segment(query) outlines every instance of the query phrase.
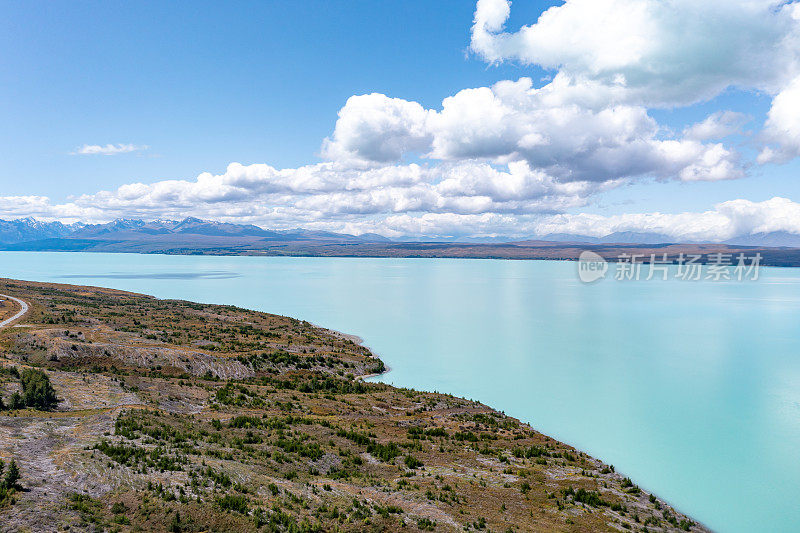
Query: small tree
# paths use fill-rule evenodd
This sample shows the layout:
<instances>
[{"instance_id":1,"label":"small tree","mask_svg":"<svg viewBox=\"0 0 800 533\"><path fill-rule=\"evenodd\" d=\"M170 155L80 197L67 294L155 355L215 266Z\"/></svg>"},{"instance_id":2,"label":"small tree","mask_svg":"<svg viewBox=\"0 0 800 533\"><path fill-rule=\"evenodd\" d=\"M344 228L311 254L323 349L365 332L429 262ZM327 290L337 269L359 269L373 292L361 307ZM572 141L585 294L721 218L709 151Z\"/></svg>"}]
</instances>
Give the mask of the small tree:
<instances>
[{"instance_id":1,"label":"small tree","mask_svg":"<svg viewBox=\"0 0 800 533\"><path fill-rule=\"evenodd\" d=\"M38 409L47 410L56 406L58 402L56 394L46 373L40 370L34 369L25 369L20 376L23 397L25 405Z\"/></svg>"},{"instance_id":2,"label":"small tree","mask_svg":"<svg viewBox=\"0 0 800 533\"><path fill-rule=\"evenodd\" d=\"M25 403L22 397L19 392L14 392L10 398L9 407L12 410L24 408L25 407Z\"/></svg>"},{"instance_id":3,"label":"small tree","mask_svg":"<svg viewBox=\"0 0 800 533\"><path fill-rule=\"evenodd\" d=\"M16 462L12 459L9 464L8 469L4 476L2 481L2 485L7 489L17 488L17 483L21 476Z\"/></svg>"},{"instance_id":4,"label":"small tree","mask_svg":"<svg viewBox=\"0 0 800 533\"><path fill-rule=\"evenodd\" d=\"M181 519L180 514L177 510L176 513L173 517L170 527L170 531L173 533L181 533L182 530L181 525Z\"/></svg>"},{"instance_id":5,"label":"small tree","mask_svg":"<svg viewBox=\"0 0 800 533\"><path fill-rule=\"evenodd\" d=\"M12 459L8 466L7 471L5 461L0 460L0 509L15 502L15 495L16 491L21 489L18 484L20 477L20 473L16 462Z\"/></svg>"}]
</instances>

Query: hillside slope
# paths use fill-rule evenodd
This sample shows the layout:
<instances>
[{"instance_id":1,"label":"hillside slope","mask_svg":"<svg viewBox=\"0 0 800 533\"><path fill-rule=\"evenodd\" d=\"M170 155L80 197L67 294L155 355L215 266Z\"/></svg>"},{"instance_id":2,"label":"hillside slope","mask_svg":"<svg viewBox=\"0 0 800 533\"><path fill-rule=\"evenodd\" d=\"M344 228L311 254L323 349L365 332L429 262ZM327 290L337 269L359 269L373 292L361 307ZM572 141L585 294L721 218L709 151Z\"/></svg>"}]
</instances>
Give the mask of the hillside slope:
<instances>
[{"instance_id":1,"label":"hillside slope","mask_svg":"<svg viewBox=\"0 0 800 533\"><path fill-rule=\"evenodd\" d=\"M0 458L18 462L22 476L16 502L2 509L2 530L215 531L625 531L702 531L701 527L605 464L482 404L442 394L427 393L364 382L357 377L382 371L384 364L353 338L299 320L231 307L171 301L106 289L0 280L0 293L20 297L32 308L16 326L0 330L0 392L6 401L19 387L26 368L44 368L59 398L57 408L45 411L19 407L0 412Z\"/></svg>"}]
</instances>

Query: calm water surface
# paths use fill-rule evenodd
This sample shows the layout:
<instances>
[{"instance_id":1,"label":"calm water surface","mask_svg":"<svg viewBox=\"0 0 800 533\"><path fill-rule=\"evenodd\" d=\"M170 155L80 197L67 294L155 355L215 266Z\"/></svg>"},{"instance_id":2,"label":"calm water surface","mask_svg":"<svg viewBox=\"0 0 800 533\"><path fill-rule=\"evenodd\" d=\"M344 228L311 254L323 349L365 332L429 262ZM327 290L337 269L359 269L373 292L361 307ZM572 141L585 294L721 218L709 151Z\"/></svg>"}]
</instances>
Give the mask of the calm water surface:
<instances>
[{"instance_id":1,"label":"calm water surface","mask_svg":"<svg viewBox=\"0 0 800 533\"><path fill-rule=\"evenodd\" d=\"M359 336L393 369L381 380L398 385L446 392L481 400L603 460L710 527L722 531L800 531L800 269L763 269L760 281L733 283L662 281L619 282L610 280L587 286L577 280L575 263L538 261L212 257L110 254L0 252L0 276L31 280L107 286L172 298L229 304L293 316Z\"/></svg>"}]
</instances>

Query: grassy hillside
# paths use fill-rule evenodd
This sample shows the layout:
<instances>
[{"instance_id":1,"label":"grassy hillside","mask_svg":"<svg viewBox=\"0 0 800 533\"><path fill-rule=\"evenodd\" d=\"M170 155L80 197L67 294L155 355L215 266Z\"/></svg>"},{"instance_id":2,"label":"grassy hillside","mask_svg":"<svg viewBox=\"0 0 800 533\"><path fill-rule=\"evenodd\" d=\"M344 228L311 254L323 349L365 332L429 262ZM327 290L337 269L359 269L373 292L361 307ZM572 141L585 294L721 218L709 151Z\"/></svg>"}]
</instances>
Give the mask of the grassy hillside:
<instances>
[{"instance_id":1,"label":"grassy hillside","mask_svg":"<svg viewBox=\"0 0 800 533\"><path fill-rule=\"evenodd\" d=\"M20 310L18 304L11 300L8 300L0 296L0 322L12 316Z\"/></svg>"},{"instance_id":2,"label":"grassy hillside","mask_svg":"<svg viewBox=\"0 0 800 533\"><path fill-rule=\"evenodd\" d=\"M358 377L382 371L384 364L353 338L299 320L231 307L162 300L114 290L0 280L0 292L24 299L32 309L16 326L0 330L0 392L7 408L0 413L0 459L15 460L21 470L20 490L2 503L3 528L10 530L209 531L631 531L702 530L699 526L607 465L484 405L464 399L364 382ZM43 369L59 400L55 407L33 406L24 376L28 368ZM14 392L19 397L14 409L7 409Z\"/></svg>"}]
</instances>

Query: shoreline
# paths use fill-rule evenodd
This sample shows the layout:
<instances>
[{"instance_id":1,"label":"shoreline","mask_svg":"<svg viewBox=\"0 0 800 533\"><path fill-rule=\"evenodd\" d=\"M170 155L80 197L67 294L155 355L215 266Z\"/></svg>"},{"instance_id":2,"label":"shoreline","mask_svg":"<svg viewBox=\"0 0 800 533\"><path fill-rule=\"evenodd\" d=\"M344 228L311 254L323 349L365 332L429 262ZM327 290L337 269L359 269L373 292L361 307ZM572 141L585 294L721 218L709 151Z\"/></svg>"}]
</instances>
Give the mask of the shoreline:
<instances>
[{"instance_id":1,"label":"shoreline","mask_svg":"<svg viewBox=\"0 0 800 533\"><path fill-rule=\"evenodd\" d=\"M308 322L314 326L320 328L337 336L352 340L361 346L368 349L373 358L380 360L384 363L385 368L384 372L356 376L355 380L364 381L388 374L392 369L380 357L372 348L364 344L363 338L359 336L342 332L338 330L331 329L312 322ZM562 442L582 453L582 449L560 438L557 439L548 435L549 438ZM701 528L708 531L713 531L695 518L691 519ZM534 431L538 431L530 422L520 419L520 422L524 424ZM467 401L483 404L481 400L462 398ZM435 392L414 388L409 389L411 390L431 393ZM669 506L674 508L673 504L660 497L658 499L668 504ZM381 382L376 382L395 388L400 388L395 385ZM434 391L440 394L451 395L451 393L444 391ZM485 404L490 408L494 409L491 405ZM649 492L656 493L649 489L648 489ZM603 461L602 457L597 459ZM591 457L596 457L592 453Z\"/></svg>"},{"instance_id":2,"label":"shoreline","mask_svg":"<svg viewBox=\"0 0 800 533\"><path fill-rule=\"evenodd\" d=\"M373 358L380 360L384 363L385 371L378 373L367 374L356 376L355 379L359 381L365 381L375 377L386 375L392 370L373 349L365 344L363 338L357 335L345 333L340 331L325 327L313 322L308 322L314 326L324 330L336 336L350 340L363 347L368 349ZM582 449L567 441L547 435L550 438L566 444L582 453ZM449 395L453 395L446 391L429 391L415 388L409 390L424 392ZM692 516L692 520L701 528L708 531L712 530ZM482 404L494 409L491 405L485 404L479 400L458 397L464 400ZM520 423L524 424L534 431L538 431L530 422L520 419ZM673 504L658 496L659 500L674 508ZM394 385L381 382L376 382L395 388L401 388ZM648 489L649 492L656 493L652 490ZM603 461L602 457L597 459ZM592 453L591 457L596 457Z\"/></svg>"},{"instance_id":3,"label":"shoreline","mask_svg":"<svg viewBox=\"0 0 800 533\"><path fill-rule=\"evenodd\" d=\"M732 254L748 252L761 254L762 259L760 264L761 268L800 268L800 248L727 245L642 245L636 244L594 245L586 244L564 247L565 255L531 254L531 250L541 249L510 244L509 247L516 252L529 252L514 255L494 253L457 255L408 253L404 254L357 253L322 253L304 252L290 253L251 251L238 252L234 251L204 252L198 253L193 250L174 251L170 250L147 251L123 250L26 250L0 249L0 253L60 253L123 254L176 256L226 257L310 258L339 259L414 259L532 261L554 261L577 262L582 251L590 251L598 253L609 263L616 263L622 254L634 254L643 256L640 264L651 264L649 259L652 252L659 258L667 246L672 248L667 251L670 259L670 267L679 264L671 259L682 253L690 254L694 252L702 256L697 264L705 265L710 263L709 255L719 252ZM548 245L544 250L552 250Z\"/></svg>"},{"instance_id":4,"label":"shoreline","mask_svg":"<svg viewBox=\"0 0 800 533\"><path fill-rule=\"evenodd\" d=\"M156 302L165 303L170 303L160 298L114 289L83 285L79 286L12 280L0 280L7 283L20 284L24 287L39 286L46 288L56 286L62 290L78 290L82 293L87 291L94 292L112 297L135 297ZM604 472L608 471L612 479L618 482L622 478L622 474L616 472L601 460L597 459L562 441L542 434L536 431L531 424L524 421L520 421L523 427L530 431L540 435L548 442L553 442L560 446L564 446L580 457L584 457L596 462L598 471L602 466ZM369 359L382 361L379 355L375 353L367 346L363 344L363 340L359 337L290 317L281 317L290 320L299 320L329 336L355 343L367 350ZM479 408L486 408L491 412L500 413L489 406L477 401L454 397L445 392L433 392L401 388L406 391L414 394L429 395L435 398L451 398ZM388 373L392 369L384 364L385 370L380 373L359 375L356 380L362 382L370 378ZM385 390L400 393L401 389L393 385L375 383L379 388L374 390ZM255 313L262 314L266 313L235 307L236 312L246 315ZM651 501L658 501L668 508L674 509L667 501L660 498ZM200 304L213 309L227 307L223 305L208 304ZM692 520L698 530L706 529L699 522ZM193 304L188 301L170 300L177 303ZM380 404L376 404L371 408L381 410ZM386 409L395 409L390 402ZM37 300L30 300L32 304Z\"/></svg>"},{"instance_id":5,"label":"shoreline","mask_svg":"<svg viewBox=\"0 0 800 533\"><path fill-rule=\"evenodd\" d=\"M344 333L337 330L334 330L312 323L316 327L320 327L325 330L338 335L357 339L360 341L358 344L368 349L375 359L383 360L372 349L364 344L361 337ZM385 368L384 372L356 376L355 380L365 381L372 378L382 376L387 374L393 369L384 363ZM549 435L545 434L549 438L564 443L573 448L581 453L585 453L574 444L560 438L556 438ZM452 394L446 391L430 391L412 387L410 390L431 393L435 393L453 396ZM488 404L486 404L480 400L470 399L463 397L457 397L470 402L480 403L492 409L496 409ZM693 517L690 518L701 528L708 531L713 531L700 521ZM539 432L531 423L519 418L521 423L533 430ZM657 499L674 508L673 504L661 497ZM379 382L374 383L381 383L390 387L402 388L392 384ZM588 454L592 457L604 462L602 458L597 457L593 454ZM655 490L647 489L648 492L655 494Z\"/></svg>"},{"instance_id":6,"label":"shoreline","mask_svg":"<svg viewBox=\"0 0 800 533\"><path fill-rule=\"evenodd\" d=\"M384 366L384 370L382 372L369 374L364 374L354 377L358 380L365 380L384 375L391 371L391 367L389 367L373 349L364 343L364 339L357 335L345 333L338 330L331 329L313 322L307 321L311 325L337 337L349 340L369 351L373 358L382 362Z\"/></svg>"}]
</instances>

